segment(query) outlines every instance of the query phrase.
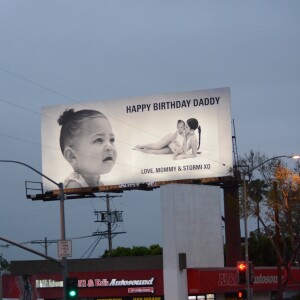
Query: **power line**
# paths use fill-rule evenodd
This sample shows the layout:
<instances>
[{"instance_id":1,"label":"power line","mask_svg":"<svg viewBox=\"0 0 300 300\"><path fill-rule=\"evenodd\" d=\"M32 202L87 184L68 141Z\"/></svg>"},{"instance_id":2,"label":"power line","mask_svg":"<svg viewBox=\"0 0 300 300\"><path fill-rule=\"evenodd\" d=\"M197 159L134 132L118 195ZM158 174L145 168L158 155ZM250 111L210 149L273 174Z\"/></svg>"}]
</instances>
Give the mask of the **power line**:
<instances>
[{"instance_id":1,"label":"power line","mask_svg":"<svg viewBox=\"0 0 300 300\"><path fill-rule=\"evenodd\" d=\"M88 108L87 104L78 101L73 98L66 95L60 92L55 91L54 89L50 88L43 84L37 82L24 76L19 74L4 67L0 65L0 70L18 78L24 81L54 94L60 96L69 100L77 104L80 104ZM17 140L21 142L37 145L41 147L46 147L60 152L60 148L47 145L43 145L43 144L26 140L22 138L16 137L6 134L0 133L3 136L8 138ZM155 133L151 133L148 131L143 129L138 126L131 124L124 120L115 117L111 115L107 115L107 117L114 119L122 123L130 126L146 133L158 139L163 138ZM55 118L48 116L27 108L21 105L16 104L6 100L0 99L1 102L12 105L21 109L28 111L32 113L41 115L54 120L57 121ZM117 165L131 168L136 169L140 169L135 166L129 165L124 163L116 162ZM134 145L116 138L116 139L119 143L130 146L133 149ZM224 165L224 164L209 157L205 157L211 161ZM107 104L103 101L97 101L101 102L105 105ZM174 176L170 174L170 177Z\"/></svg>"},{"instance_id":2,"label":"power line","mask_svg":"<svg viewBox=\"0 0 300 300\"><path fill-rule=\"evenodd\" d=\"M33 80L26 78L26 77L19 74L1 66L0 65L0 70L1 70L10 74L31 84L48 91L56 95L60 96L69 100L77 104L80 104L89 108L84 102L82 102L75 100L75 99L65 95L65 94L55 91L55 90L48 87ZM118 119L111 115L108 115L108 117L112 118L121 122L137 129L143 131L156 137L161 138L161 137L142 129L138 126L133 125L123 120ZM30 112L30 110L26 108L19 105L13 104L8 101L4 100L1 101L12 105L13 105L26 110ZM98 102L103 102L104 106L105 105L104 101L99 100ZM38 113L34 111L33 111L31 112Z\"/></svg>"},{"instance_id":3,"label":"power line","mask_svg":"<svg viewBox=\"0 0 300 300\"><path fill-rule=\"evenodd\" d=\"M17 73L7 69L1 66L0 65L0 70L1 70L27 82L40 88L48 91L54 94L62 97L77 103L81 103L72 98L65 95L50 88L44 85L32 80L25 77Z\"/></svg>"},{"instance_id":4,"label":"power line","mask_svg":"<svg viewBox=\"0 0 300 300\"><path fill-rule=\"evenodd\" d=\"M69 240L75 240L89 238L94 237L94 235L85 235L87 236L82 236L70 238L67 239ZM20 243L18 244L24 245L29 244L42 243L45 241L39 240L35 240L33 241L28 241ZM6 247L4 248L14 247L14 245L6 244L4 245L0 245L0 247ZM61 239L55 239L53 240L47 240L48 242L51 241L51 243L56 243Z\"/></svg>"}]
</instances>

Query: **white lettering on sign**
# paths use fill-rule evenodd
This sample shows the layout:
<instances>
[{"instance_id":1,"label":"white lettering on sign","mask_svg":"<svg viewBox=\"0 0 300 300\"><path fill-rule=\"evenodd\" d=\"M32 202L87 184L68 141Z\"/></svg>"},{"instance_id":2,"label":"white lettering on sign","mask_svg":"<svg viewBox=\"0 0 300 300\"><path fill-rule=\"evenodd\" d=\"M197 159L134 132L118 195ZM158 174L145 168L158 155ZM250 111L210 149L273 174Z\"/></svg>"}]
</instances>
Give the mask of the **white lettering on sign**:
<instances>
[{"instance_id":1,"label":"white lettering on sign","mask_svg":"<svg viewBox=\"0 0 300 300\"><path fill-rule=\"evenodd\" d=\"M129 294L132 293L154 293L154 288L152 287L135 287L131 288L128 288L128 292Z\"/></svg>"},{"instance_id":2,"label":"white lettering on sign","mask_svg":"<svg viewBox=\"0 0 300 300\"><path fill-rule=\"evenodd\" d=\"M152 286L154 283L154 277L153 277L149 279L135 280L115 279L115 278L110 281L107 279L78 279L78 287L83 288L87 287L88 288L98 287L121 286L141 286L139 289L143 289L146 292L153 292L153 288L149 288L145 287L145 289L143 286ZM39 288L63 287L63 281L57 281L50 279L45 279L41 280L36 280L36 287Z\"/></svg>"},{"instance_id":3,"label":"white lettering on sign","mask_svg":"<svg viewBox=\"0 0 300 300\"><path fill-rule=\"evenodd\" d=\"M153 285L154 277L150 278L152 279L146 280L127 280L121 279L123 280L112 279L109 285L112 286L129 286L142 285L140 286L149 285Z\"/></svg>"},{"instance_id":4,"label":"white lettering on sign","mask_svg":"<svg viewBox=\"0 0 300 300\"><path fill-rule=\"evenodd\" d=\"M107 279L79 279L78 282L78 287L86 287L90 288L94 287L98 287L119 286L152 286L154 283L154 277L152 277L152 278L144 280L131 280L119 279L121 280L115 279L115 278L110 281Z\"/></svg>"},{"instance_id":5,"label":"white lettering on sign","mask_svg":"<svg viewBox=\"0 0 300 300\"><path fill-rule=\"evenodd\" d=\"M37 287L35 288L50 288L63 287L63 281L57 281L50 279L46 279L42 280L36 280L35 286Z\"/></svg>"}]
</instances>

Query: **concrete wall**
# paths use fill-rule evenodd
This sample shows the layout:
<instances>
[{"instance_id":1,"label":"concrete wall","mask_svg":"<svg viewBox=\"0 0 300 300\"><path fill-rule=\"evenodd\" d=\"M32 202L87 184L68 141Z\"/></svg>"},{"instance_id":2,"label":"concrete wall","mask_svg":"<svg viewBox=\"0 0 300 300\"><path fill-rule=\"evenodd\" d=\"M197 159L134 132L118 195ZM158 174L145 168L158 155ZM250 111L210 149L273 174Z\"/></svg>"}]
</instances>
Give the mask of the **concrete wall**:
<instances>
[{"instance_id":1,"label":"concrete wall","mask_svg":"<svg viewBox=\"0 0 300 300\"><path fill-rule=\"evenodd\" d=\"M164 276L164 292L166 300L180 300L188 298L187 285L187 276L185 270L179 270L179 253L186 253L187 263L187 268L224 267L224 262L221 215L220 192L220 187L197 185L172 184L161 187L162 222L163 228L163 254Z\"/></svg>"}]
</instances>

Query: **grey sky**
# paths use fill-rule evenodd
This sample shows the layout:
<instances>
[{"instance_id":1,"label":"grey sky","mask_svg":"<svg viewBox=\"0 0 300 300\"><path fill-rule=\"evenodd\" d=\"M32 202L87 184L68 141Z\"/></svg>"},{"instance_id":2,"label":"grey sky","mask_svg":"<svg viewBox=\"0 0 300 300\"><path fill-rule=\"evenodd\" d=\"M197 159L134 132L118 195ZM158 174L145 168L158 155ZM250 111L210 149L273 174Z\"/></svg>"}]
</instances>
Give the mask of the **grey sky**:
<instances>
[{"instance_id":1,"label":"grey sky","mask_svg":"<svg viewBox=\"0 0 300 300\"><path fill-rule=\"evenodd\" d=\"M263 152L270 156L300 152L299 133L300 34L299 1L240 1L236 0L204 1L131 1L79 1L75 0L65 1L31 1L0 0L0 119L1 159L19 160L41 170L40 109L44 106L59 104L120 98L223 87L231 87L232 115L235 120L238 150L240 155L248 152L252 149ZM1 164L0 173L1 190L0 219L0 235L21 242L34 240L59 238L59 203L32 202L25 198L24 180L40 180L39 176L20 166ZM114 246L148 245L161 242L159 191L151 192L127 192L113 201L112 207L124 211L124 225L118 229L128 233L113 239ZM66 204L67 237L86 236L97 230L99 224L94 222L93 210L105 210L105 202L95 200L74 200ZM13 247L7 249L0 247L0 252L8 259L24 259L35 257ZM74 258L80 257L91 243L92 239L74 241ZM101 241L95 256L102 254L107 245L107 241ZM50 246L49 253L54 256L57 252L55 244ZM39 245L28 245L38 250L44 251Z\"/></svg>"}]
</instances>

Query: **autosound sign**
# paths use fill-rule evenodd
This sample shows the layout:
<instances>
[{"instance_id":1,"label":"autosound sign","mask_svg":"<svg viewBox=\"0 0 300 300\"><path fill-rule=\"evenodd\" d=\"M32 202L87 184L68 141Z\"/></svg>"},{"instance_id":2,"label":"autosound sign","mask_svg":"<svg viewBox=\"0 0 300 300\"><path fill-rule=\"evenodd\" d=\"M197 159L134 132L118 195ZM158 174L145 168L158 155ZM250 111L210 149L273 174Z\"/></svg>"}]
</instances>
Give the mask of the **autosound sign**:
<instances>
[{"instance_id":1,"label":"autosound sign","mask_svg":"<svg viewBox=\"0 0 300 300\"><path fill-rule=\"evenodd\" d=\"M218 89L202 90L178 93L83 103L76 103L42 108L42 165L43 173L57 182L64 182L64 188L76 188L136 184L148 182L158 182L208 178L227 176L232 165L232 146L230 92L229 88L216 88ZM45 180L44 185L47 190L53 190L58 188Z\"/></svg>"}]
</instances>

